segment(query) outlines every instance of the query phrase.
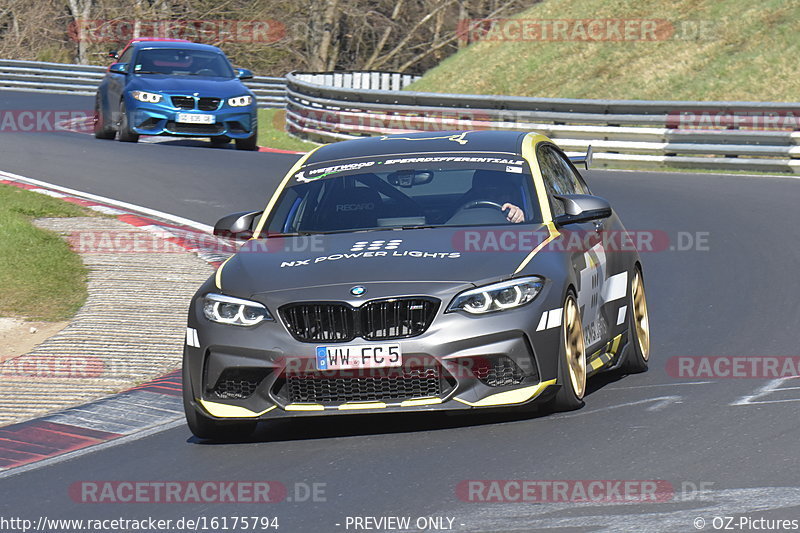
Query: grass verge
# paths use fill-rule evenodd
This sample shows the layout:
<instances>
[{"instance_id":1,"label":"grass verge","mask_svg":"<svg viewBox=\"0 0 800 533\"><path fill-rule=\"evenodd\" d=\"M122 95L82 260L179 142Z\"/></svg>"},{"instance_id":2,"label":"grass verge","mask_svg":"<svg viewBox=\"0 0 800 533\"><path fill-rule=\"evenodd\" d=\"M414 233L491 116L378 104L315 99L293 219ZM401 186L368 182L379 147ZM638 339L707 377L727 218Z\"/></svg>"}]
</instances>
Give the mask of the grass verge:
<instances>
[{"instance_id":1,"label":"grass verge","mask_svg":"<svg viewBox=\"0 0 800 533\"><path fill-rule=\"evenodd\" d=\"M0 185L0 290L0 316L11 316L44 321L57 321L72 317L84 302L87 296L86 282L87 272L79 256L71 250L66 241L54 233L37 228L30 222L36 218L85 216L87 212L78 206L53 198L7 185Z\"/></svg>"},{"instance_id":2,"label":"grass verge","mask_svg":"<svg viewBox=\"0 0 800 533\"><path fill-rule=\"evenodd\" d=\"M797 22L800 18L800 3L783 0L766 0L756 3L746 0L642 0L635 2L612 0L545 0L514 17L544 23L560 20L611 20L620 24L660 21L658 27L665 29L650 40L580 40L579 25L572 25L566 40L537 39L535 34L510 40L487 40L468 46L426 73L421 80L409 86L408 90L449 93L500 94L532 97L638 99L652 100L797 101L796 61L800 51L800 40L797 36Z\"/></svg>"},{"instance_id":3,"label":"grass verge","mask_svg":"<svg viewBox=\"0 0 800 533\"><path fill-rule=\"evenodd\" d=\"M285 111L282 109L258 109L258 116L259 131L258 140L258 145L278 149L300 151L308 151L318 146L313 143L301 140L290 135L284 130L285 118Z\"/></svg>"}]
</instances>

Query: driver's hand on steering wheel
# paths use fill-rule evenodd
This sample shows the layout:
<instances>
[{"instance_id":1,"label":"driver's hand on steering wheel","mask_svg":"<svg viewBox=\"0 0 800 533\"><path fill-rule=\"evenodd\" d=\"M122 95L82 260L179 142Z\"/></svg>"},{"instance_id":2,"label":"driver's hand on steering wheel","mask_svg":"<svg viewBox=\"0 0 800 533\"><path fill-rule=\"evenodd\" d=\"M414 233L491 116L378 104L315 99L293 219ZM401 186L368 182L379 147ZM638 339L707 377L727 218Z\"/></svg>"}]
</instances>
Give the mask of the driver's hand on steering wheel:
<instances>
[{"instance_id":1,"label":"driver's hand on steering wheel","mask_svg":"<svg viewBox=\"0 0 800 533\"><path fill-rule=\"evenodd\" d=\"M507 210L506 216L508 221L514 223L519 223L524 221L524 214L521 208L513 204L509 203L502 204L502 211L504 212Z\"/></svg>"}]
</instances>

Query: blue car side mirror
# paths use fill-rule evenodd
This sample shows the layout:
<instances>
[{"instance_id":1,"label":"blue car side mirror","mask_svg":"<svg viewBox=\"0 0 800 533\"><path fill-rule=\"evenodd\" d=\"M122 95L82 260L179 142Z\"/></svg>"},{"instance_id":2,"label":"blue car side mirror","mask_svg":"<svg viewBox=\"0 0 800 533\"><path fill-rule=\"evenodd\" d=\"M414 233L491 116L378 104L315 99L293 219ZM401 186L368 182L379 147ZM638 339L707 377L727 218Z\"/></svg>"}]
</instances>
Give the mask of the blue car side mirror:
<instances>
[{"instance_id":1,"label":"blue car side mirror","mask_svg":"<svg viewBox=\"0 0 800 533\"><path fill-rule=\"evenodd\" d=\"M240 69L236 69L236 74L239 79L242 80L252 79L253 75L252 71L242 68L238 68Z\"/></svg>"},{"instance_id":2,"label":"blue car side mirror","mask_svg":"<svg viewBox=\"0 0 800 533\"><path fill-rule=\"evenodd\" d=\"M128 63L113 63L109 68L109 72L119 74L128 74Z\"/></svg>"}]
</instances>

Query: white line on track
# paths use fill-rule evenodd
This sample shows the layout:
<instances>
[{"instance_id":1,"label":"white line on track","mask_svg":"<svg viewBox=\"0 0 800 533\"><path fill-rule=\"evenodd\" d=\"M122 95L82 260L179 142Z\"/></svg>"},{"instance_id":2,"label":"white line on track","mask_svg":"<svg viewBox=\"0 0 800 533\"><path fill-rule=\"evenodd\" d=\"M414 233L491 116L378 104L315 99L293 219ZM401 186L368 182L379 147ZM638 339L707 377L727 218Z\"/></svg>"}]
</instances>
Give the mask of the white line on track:
<instances>
[{"instance_id":1,"label":"white line on track","mask_svg":"<svg viewBox=\"0 0 800 533\"><path fill-rule=\"evenodd\" d=\"M188 219L153 209L77 190L64 187L47 182L8 172L0 170L0 177L12 181L16 181L42 187L45 187L81 198L111 205L142 214L160 218L164 220L194 228L200 231L209 233L213 232L213 227Z\"/></svg>"}]
</instances>

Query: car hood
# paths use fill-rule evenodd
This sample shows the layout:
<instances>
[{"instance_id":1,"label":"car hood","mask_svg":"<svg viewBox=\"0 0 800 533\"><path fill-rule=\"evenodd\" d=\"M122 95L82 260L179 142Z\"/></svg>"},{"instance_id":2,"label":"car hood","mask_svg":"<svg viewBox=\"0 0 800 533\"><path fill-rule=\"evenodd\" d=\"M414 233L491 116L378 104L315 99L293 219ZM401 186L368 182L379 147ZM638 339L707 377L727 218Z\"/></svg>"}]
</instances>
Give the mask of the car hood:
<instances>
[{"instance_id":1,"label":"car hood","mask_svg":"<svg viewBox=\"0 0 800 533\"><path fill-rule=\"evenodd\" d=\"M195 76L179 77L172 77L157 75L136 75L129 85L128 89L138 89L163 92L169 94L189 94L198 93L202 96L210 93L210 96L237 96L250 93L238 78L231 79Z\"/></svg>"},{"instance_id":2,"label":"car hood","mask_svg":"<svg viewBox=\"0 0 800 533\"><path fill-rule=\"evenodd\" d=\"M521 227L408 229L400 231L374 231L294 237L276 237L248 241L223 267L219 277L224 292L246 297L257 293L344 284L356 285L380 282L445 283L455 286L492 280L511 275L536 246L549 236L547 229L539 224Z\"/></svg>"}]
</instances>

